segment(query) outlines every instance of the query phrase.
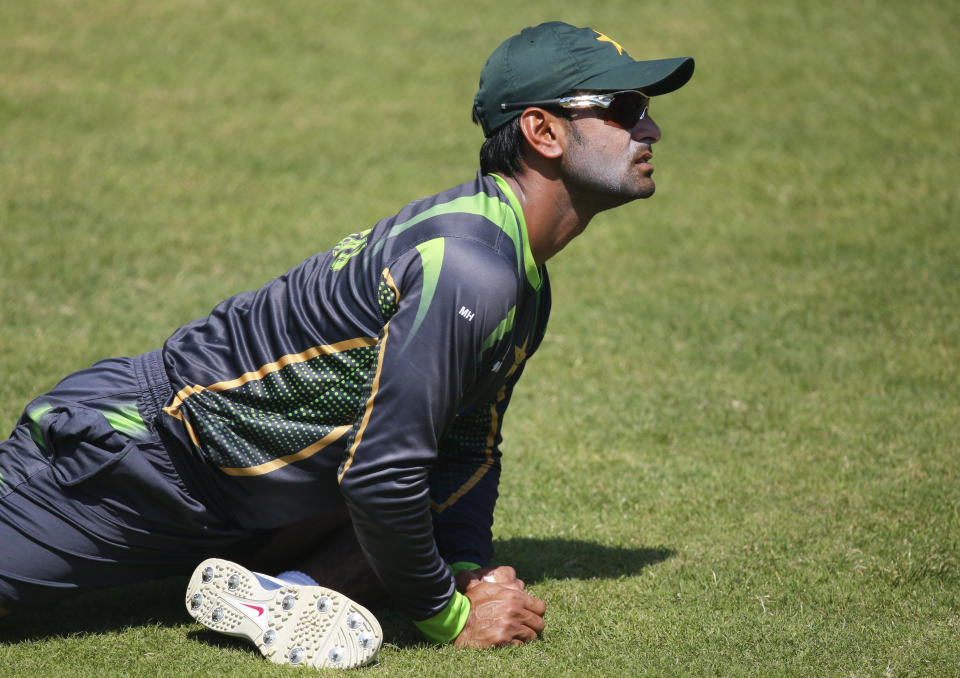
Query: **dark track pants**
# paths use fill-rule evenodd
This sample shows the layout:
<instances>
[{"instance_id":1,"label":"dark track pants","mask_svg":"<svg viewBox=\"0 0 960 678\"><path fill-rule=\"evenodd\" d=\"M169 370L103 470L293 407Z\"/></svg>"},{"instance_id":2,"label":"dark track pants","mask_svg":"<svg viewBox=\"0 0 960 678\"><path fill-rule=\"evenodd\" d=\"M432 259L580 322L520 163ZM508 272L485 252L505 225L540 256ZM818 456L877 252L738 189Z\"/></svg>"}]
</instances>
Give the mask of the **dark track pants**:
<instances>
[{"instance_id":1,"label":"dark track pants","mask_svg":"<svg viewBox=\"0 0 960 678\"><path fill-rule=\"evenodd\" d=\"M56 598L72 590L122 584L187 572L204 558L214 555L231 557L264 538L213 514L182 479L185 451L156 426L161 406L171 395L158 350L138 357L106 360L70 376L28 405L8 440L0 442L0 607L9 610Z\"/></svg>"}]
</instances>

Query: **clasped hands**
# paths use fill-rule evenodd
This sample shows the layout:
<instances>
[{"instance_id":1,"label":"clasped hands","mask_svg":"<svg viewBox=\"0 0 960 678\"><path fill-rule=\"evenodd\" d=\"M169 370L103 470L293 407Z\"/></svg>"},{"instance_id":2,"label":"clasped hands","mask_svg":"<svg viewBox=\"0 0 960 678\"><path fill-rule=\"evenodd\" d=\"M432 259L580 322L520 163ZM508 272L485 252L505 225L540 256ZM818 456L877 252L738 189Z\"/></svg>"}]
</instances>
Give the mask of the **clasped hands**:
<instances>
[{"instance_id":1,"label":"clasped hands","mask_svg":"<svg viewBox=\"0 0 960 678\"><path fill-rule=\"evenodd\" d=\"M524 582L517 578L515 569L507 565L494 568L486 568L470 571L461 571L456 576L457 589L471 601L471 611L465 626L453 643L458 646L469 647L484 647L522 644L534 640L544 628L545 603L526 593Z\"/></svg>"}]
</instances>

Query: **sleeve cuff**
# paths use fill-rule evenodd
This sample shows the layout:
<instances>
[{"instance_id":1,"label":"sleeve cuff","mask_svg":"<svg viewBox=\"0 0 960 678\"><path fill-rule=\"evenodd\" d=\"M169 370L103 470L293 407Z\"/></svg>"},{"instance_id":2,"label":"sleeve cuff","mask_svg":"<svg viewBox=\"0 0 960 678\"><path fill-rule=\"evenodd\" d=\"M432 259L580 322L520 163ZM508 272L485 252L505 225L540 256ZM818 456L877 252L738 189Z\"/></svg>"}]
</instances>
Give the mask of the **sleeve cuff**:
<instances>
[{"instance_id":1,"label":"sleeve cuff","mask_svg":"<svg viewBox=\"0 0 960 678\"><path fill-rule=\"evenodd\" d=\"M467 561L458 561L449 564L451 572L454 576L461 571L468 570L476 570L481 568L481 565Z\"/></svg>"},{"instance_id":2,"label":"sleeve cuff","mask_svg":"<svg viewBox=\"0 0 960 678\"><path fill-rule=\"evenodd\" d=\"M423 635L429 640L435 643L442 644L448 643L458 636L466 624L470 611L470 603L468 598L455 590L453 597L444 609L436 615L423 621L415 621L414 623Z\"/></svg>"}]
</instances>

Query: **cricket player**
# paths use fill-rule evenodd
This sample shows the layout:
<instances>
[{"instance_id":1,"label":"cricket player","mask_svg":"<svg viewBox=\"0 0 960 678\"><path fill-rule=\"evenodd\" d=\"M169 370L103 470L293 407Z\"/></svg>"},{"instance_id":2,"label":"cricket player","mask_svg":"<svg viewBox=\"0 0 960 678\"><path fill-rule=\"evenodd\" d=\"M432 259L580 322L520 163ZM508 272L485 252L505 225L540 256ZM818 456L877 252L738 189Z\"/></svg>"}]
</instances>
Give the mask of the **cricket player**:
<instances>
[{"instance_id":1,"label":"cricket player","mask_svg":"<svg viewBox=\"0 0 960 678\"><path fill-rule=\"evenodd\" d=\"M511 566L492 567L492 520L500 469L501 428L514 386L544 336L551 303L546 262L586 228L594 214L654 194L652 149L661 134L650 113L650 98L681 88L695 70L691 57L636 62L616 41L597 31L554 21L526 29L497 46L482 70L472 115L485 134L477 177L447 191L411 202L394 215L355 232L259 288L228 298L200 319L178 328L159 349L136 357L104 360L67 378L29 404L0 451L0 608L3 614L50 601L68 592L192 572L185 599L188 612L211 629L248 638L273 662L348 667L373 661L384 637L364 603L382 589L432 642L481 647L532 642L544 628L545 603L530 595Z\"/></svg>"}]
</instances>

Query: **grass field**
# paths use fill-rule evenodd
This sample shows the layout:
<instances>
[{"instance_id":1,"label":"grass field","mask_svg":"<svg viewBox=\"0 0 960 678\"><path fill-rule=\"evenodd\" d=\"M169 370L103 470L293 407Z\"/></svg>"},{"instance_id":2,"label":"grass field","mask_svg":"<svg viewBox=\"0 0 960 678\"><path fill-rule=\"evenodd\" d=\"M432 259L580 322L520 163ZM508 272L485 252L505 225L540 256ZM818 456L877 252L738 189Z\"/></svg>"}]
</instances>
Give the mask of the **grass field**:
<instances>
[{"instance_id":1,"label":"grass field","mask_svg":"<svg viewBox=\"0 0 960 678\"><path fill-rule=\"evenodd\" d=\"M689 85L651 108L665 135L656 149L657 196L598 217L585 234L550 263L555 308L547 340L527 369L505 424L504 473L494 529L499 561L513 564L548 607L548 628L540 642L510 650L479 652L426 646L400 615L384 613L388 642L368 676L544 676L725 675L960 676L960 103L960 5L944 0L602 2L352 2L175 0L147 3L126 0L13 2L0 7L0 429L10 430L27 400L103 356L140 354L226 296L254 287L412 200L471 178L481 137L468 112L483 60L502 39L527 25L557 18L607 32L637 58L694 55L698 71ZM295 669L270 665L248 648L204 631L182 609L183 578L98 594L0 621L0 676L295 676Z\"/></svg>"}]
</instances>

